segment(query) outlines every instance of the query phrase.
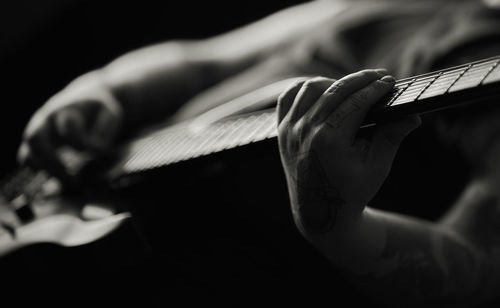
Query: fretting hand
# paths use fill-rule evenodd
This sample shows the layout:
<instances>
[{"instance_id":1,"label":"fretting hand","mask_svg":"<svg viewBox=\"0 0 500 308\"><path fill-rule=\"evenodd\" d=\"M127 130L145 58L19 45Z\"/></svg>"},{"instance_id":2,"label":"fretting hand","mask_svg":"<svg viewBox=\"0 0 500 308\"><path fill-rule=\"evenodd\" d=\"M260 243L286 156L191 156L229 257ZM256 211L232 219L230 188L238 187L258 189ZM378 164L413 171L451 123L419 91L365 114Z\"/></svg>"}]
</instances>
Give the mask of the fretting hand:
<instances>
[{"instance_id":1,"label":"fretting hand","mask_svg":"<svg viewBox=\"0 0 500 308\"><path fill-rule=\"evenodd\" d=\"M420 118L415 116L378 126L369 140L358 136L358 131L369 109L393 88L395 80L384 70L365 70L347 76L337 81L331 79L318 77L293 85L280 96L278 104L279 130L278 136L280 153L287 180L294 218L300 230L307 236L326 233L332 230L336 220L359 216L367 204L374 196L381 186L388 174L399 146L403 139L420 124Z\"/></svg>"}]
</instances>

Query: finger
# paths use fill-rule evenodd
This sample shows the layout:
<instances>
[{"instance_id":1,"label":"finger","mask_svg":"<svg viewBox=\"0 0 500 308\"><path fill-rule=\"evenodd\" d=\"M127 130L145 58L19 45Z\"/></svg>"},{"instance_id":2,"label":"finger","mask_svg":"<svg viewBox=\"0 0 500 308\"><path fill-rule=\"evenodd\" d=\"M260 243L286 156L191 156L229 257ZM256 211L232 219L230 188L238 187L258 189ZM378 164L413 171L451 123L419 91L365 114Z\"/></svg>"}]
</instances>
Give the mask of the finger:
<instances>
[{"instance_id":1,"label":"finger","mask_svg":"<svg viewBox=\"0 0 500 308\"><path fill-rule=\"evenodd\" d=\"M421 125L421 120L419 116L410 116L412 117L405 118L398 121L384 124L377 128L374 133L370 147L368 151L367 160L368 164L375 166L383 166L390 167L393 161L401 143L408 134Z\"/></svg>"},{"instance_id":2,"label":"finger","mask_svg":"<svg viewBox=\"0 0 500 308\"><path fill-rule=\"evenodd\" d=\"M291 120L296 120L302 117L317 101L321 96L336 80L322 77L317 77L306 81L302 86L299 91L295 98L293 103L290 109L289 116Z\"/></svg>"},{"instance_id":3,"label":"finger","mask_svg":"<svg viewBox=\"0 0 500 308\"><path fill-rule=\"evenodd\" d=\"M278 97L277 103L278 125L284 119L286 115L289 111L292 105L297 94L304 83L306 81L300 81L293 84Z\"/></svg>"},{"instance_id":4,"label":"finger","mask_svg":"<svg viewBox=\"0 0 500 308\"><path fill-rule=\"evenodd\" d=\"M52 175L58 178L67 185L74 185L76 180L68 174L66 169L60 160L57 154L57 144L48 128L39 129L39 130L29 138L26 140L27 148L24 154L26 159L31 162L37 168L42 168Z\"/></svg>"},{"instance_id":5,"label":"finger","mask_svg":"<svg viewBox=\"0 0 500 308\"><path fill-rule=\"evenodd\" d=\"M374 81L386 75L387 71L384 69L378 69L376 70L365 70L348 75L336 81L328 87L318 100L316 104L310 109L310 118L316 121L325 121L332 112L351 95L356 92L372 83Z\"/></svg>"},{"instance_id":6,"label":"finger","mask_svg":"<svg viewBox=\"0 0 500 308\"><path fill-rule=\"evenodd\" d=\"M84 138L86 137L85 128L85 120L79 110L75 108L66 108L54 114L54 127L56 131L55 134L60 141L61 143L65 143L78 150L82 151L86 149Z\"/></svg>"},{"instance_id":7,"label":"finger","mask_svg":"<svg viewBox=\"0 0 500 308\"><path fill-rule=\"evenodd\" d=\"M84 139L87 146L91 151L98 153L102 153L108 151L114 142L120 130L122 123L122 119L120 114L117 114L103 106L99 111L85 139Z\"/></svg>"},{"instance_id":8,"label":"finger","mask_svg":"<svg viewBox=\"0 0 500 308\"><path fill-rule=\"evenodd\" d=\"M343 132L349 140L354 140L359 129L367 113L373 105L377 102L393 88L395 81L392 76L386 76L382 78L374 81L367 86L351 95L336 108L328 117L326 121L327 125L335 130Z\"/></svg>"}]
</instances>

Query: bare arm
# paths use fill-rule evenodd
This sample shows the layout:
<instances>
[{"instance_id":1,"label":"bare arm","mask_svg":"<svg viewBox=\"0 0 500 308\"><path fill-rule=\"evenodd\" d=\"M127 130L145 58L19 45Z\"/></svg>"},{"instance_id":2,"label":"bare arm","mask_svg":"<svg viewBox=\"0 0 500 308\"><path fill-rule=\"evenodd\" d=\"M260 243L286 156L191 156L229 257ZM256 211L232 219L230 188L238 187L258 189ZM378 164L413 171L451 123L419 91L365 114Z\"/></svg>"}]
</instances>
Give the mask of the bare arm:
<instances>
[{"instance_id":1,"label":"bare arm","mask_svg":"<svg viewBox=\"0 0 500 308\"><path fill-rule=\"evenodd\" d=\"M500 275L494 254L488 253L486 247L477 241L481 223L492 238L500 239L500 235L492 223L481 219L477 216L469 220L474 226L466 230L457 228L463 223L428 222L419 219L372 209L366 206L378 190L389 172L394 157L400 143L408 133L418 125L418 119L411 118L379 126L369 140L358 137L357 132L367 111L375 102L392 88L394 80L381 71L366 70L346 77L338 81L318 78L293 86L281 96L279 104L279 133L280 151L289 189L292 211L298 228L304 236L356 285L379 301L394 306L411 306L420 307L424 304L439 304L456 307L477 304L495 295ZM472 198L466 197L471 191L482 189L474 180L453 209L464 214L464 208L496 208L488 205L491 201L491 190Z\"/></svg>"},{"instance_id":2,"label":"bare arm","mask_svg":"<svg viewBox=\"0 0 500 308\"><path fill-rule=\"evenodd\" d=\"M267 58L273 53L288 46L316 25L345 8L341 1L313 1L285 9L246 26L212 38L195 41L172 41L144 48L124 55L103 68L105 82L110 85L119 98L126 104L125 108L136 118L147 118L147 115L166 115L197 93Z\"/></svg>"},{"instance_id":3,"label":"bare arm","mask_svg":"<svg viewBox=\"0 0 500 308\"><path fill-rule=\"evenodd\" d=\"M268 56L273 50L284 48L303 33L326 18L338 13L341 1L315 1L289 8L242 28L208 39L196 41L173 41L144 48L124 55L102 68L88 73L76 79L54 96L34 114L26 128L19 152L19 160L46 169L54 175L69 182L71 178L61 160L54 154L61 145L68 145L76 149L82 149L97 155L108 150L124 127L134 127L164 118L170 114L191 97L210 86L249 67Z\"/></svg>"}]
</instances>

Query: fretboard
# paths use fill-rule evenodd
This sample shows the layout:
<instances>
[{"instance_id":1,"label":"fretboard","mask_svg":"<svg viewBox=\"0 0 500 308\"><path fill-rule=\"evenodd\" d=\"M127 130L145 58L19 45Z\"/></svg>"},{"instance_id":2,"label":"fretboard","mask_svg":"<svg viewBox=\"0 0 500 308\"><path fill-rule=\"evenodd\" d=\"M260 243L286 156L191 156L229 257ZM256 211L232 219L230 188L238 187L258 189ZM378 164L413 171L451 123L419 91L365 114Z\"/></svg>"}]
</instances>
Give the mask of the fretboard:
<instances>
[{"instance_id":1,"label":"fretboard","mask_svg":"<svg viewBox=\"0 0 500 308\"><path fill-rule=\"evenodd\" d=\"M146 137L138 139L127 145L123 151L123 156L110 173L112 177L116 178L125 175L134 174L223 151L267 139L277 137L277 118L274 108L248 114L230 117L208 124L200 126L192 122L180 124L160 130ZM392 93L377 105L365 124L375 123L379 120L402 115L426 112L453 106L459 103L484 98L489 98L500 95L500 56L418 76L398 80ZM283 89L272 94L275 101Z\"/></svg>"}]
</instances>

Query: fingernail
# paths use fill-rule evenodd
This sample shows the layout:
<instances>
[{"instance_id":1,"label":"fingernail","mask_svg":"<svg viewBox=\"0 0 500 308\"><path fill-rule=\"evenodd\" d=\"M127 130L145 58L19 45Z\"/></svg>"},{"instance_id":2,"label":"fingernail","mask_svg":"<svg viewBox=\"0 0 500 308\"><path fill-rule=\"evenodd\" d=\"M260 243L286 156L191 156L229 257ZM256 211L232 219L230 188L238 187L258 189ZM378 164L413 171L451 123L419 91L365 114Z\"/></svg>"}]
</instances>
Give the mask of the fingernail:
<instances>
[{"instance_id":1,"label":"fingernail","mask_svg":"<svg viewBox=\"0 0 500 308\"><path fill-rule=\"evenodd\" d=\"M383 68L378 68L380 69L375 69L375 72L382 75L387 75L388 73L387 69Z\"/></svg>"},{"instance_id":2,"label":"fingernail","mask_svg":"<svg viewBox=\"0 0 500 308\"><path fill-rule=\"evenodd\" d=\"M386 82L389 83L394 83L396 81L394 77L390 75L387 75L385 76L381 78L380 77L380 81Z\"/></svg>"}]
</instances>

